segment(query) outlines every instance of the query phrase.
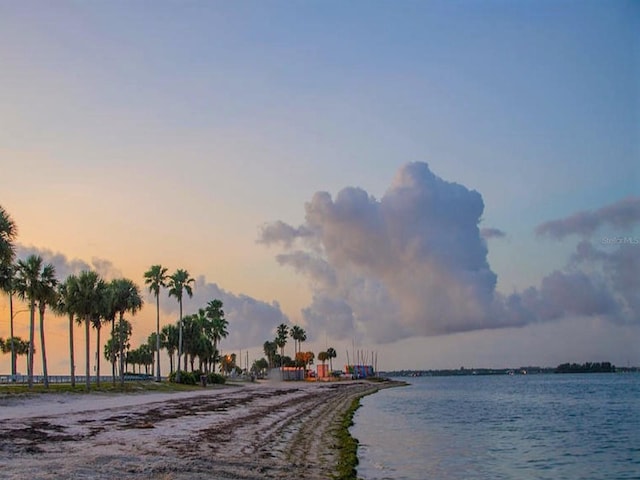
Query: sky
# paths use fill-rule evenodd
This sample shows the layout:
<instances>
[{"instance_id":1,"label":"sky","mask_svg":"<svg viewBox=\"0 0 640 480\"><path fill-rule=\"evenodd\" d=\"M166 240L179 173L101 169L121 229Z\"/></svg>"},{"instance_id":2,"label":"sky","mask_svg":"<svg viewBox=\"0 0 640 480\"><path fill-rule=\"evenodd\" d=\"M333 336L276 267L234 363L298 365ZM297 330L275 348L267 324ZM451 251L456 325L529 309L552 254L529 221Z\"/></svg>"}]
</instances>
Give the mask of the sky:
<instances>
[{"instance_id":1,"label":"sky","mask_svg":"<svg viewBox=\"0 0 640 480\"><path fill-rule=\"evenodd\" d=\"M299 324L307 331L306 350L337 349L339 366L356 350L377 352L379 369L546 366L567 362L608 361L621 366L640 364L640 4L621 1L286 1L0 2L0 203L18 224L17 256L36 253L55 265L60 278L90 267L108 279L125 276L143 285L143 273L153 264L187 269L196 280L193 298L185 300L185 313L193 313L215 297L223 300L231 334L221 344L222 353L248 351L252 362L280 323ZM45 325L50 373L67 373L67 320L50 314ZM145 341L155 324L154 299L145 292L146 307L133 318L133 346ZM177 302L161 295L161 324L177 321ZM8 337L9 301L0 298L0 336ZM16 334L27 338L28 313L16 314ZM8 371L9 355L0 356L0 371ZM85 341L78 327L76 346Z\"/></svg>"}]
</instances>

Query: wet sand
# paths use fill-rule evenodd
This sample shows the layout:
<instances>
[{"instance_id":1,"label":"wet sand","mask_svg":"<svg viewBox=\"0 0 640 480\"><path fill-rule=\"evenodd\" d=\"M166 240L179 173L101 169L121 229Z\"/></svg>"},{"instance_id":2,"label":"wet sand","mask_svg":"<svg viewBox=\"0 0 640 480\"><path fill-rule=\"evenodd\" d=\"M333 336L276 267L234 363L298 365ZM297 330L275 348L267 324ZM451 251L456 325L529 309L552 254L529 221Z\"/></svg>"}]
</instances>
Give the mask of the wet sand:
<instances>
[{"instance_id":1,"label":"wet sand","mask_svg":"<svg viewBox=\"0 0 640 480\"><path fill-rule=\"evenodd\" d=\"M166 480L199 479L232 479L327 480L334 471L338 453L332 432L354 398L377 390L378 386L365 382L310 383L278 382L205 389L193 392L128 394L52 394L23 398L5 398L0 400L0 461L3 479L120 479L157 479Z\"/></svg>"}]
</instances>

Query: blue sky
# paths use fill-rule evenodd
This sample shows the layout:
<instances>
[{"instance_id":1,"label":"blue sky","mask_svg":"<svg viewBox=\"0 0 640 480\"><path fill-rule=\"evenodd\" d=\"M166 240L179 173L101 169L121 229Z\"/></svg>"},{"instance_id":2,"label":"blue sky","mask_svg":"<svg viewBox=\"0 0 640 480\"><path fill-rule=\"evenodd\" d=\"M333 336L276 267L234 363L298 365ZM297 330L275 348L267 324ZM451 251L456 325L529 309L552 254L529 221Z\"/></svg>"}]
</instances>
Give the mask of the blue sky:
<instances>
[{"instance_id":1,"label":"blue sky","mask_svg":"<svg viewBox=\"0 0 640 480\"><path fill-rule=\"evenodd\" d=\"M276 261L279 249L258 242L262 226L280 220L295 227L305 223L305 206L319 190L335 196L344 187L359 187L379 201L390 189L395 176L408 162L426 162L436 176L481 193L484 205L480 226L501 229L507 237L489 240L487 261L497 278L496 291L506 295L536 287L552 272L565 267L580 238L548 239L534 234L537 225L584 211L594 211L639 193L640 123L640 9L635 2L552 1L355 2L24 2L0 2L0 169L0 202L19 223L19 243L90 263L94 257L109 260L118 271L142 283L142 272L154 262L185 268L238 299L244 295L267 304L276 301L281 314L313 331L301 310L312 304L313 281ZM372 345L388 353L389 365L454 366L459 362L497 365L597 360L599 355L640 363L633 341L620 346L620 339L640 339L637 319L601 339L608 322L590 315L588 320L572 317L536 326L472 331L431 337L416 335L403 339L407 362L393 358L395 344ZM539 338L575 335L577 324L584 325L584 348L573 349ZM604 223L597 235L638 234L637 219L621 232ZM343 343L324 332L314 332L317 339Z\"/></svg>"}]
</instances>

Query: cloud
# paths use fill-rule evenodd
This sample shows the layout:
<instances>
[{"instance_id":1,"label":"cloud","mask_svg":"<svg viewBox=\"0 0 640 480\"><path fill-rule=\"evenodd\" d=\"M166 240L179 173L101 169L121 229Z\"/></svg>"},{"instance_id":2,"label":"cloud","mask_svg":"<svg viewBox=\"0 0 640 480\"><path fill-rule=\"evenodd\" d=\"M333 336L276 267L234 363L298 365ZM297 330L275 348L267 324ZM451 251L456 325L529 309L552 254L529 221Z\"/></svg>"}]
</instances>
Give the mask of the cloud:
<instances>
[{"instance_id":1,"label":"cloud","mask_svg":"<svg viewBox=\"0 0 640 480\"><path fill-rule=\"evenodd\" d=\"M214 283L207 282L205 276L198 276L193 287L193 297L183 296L183 315L194 313L200 308L205 308L207 303L212 300L217 299L222 301L226 319L229 323L228 328L229 336L221 342L221 350L235 350L252 346L261 346L265 341L273 338L275 328L281 323L289 323L289 319L282 311L278 302L267 303L243 294L235 294L224 290ZM178 304L174 297L167 298L167 293L161 293L160 305L164 313L175 317L176 322L178 319ZM155 303L155 299L148 295L147 303Z\"/></svg>"},{"instance_id":2,"label":"cloud","mask_svg":"<svg viewBox=\"0 0 640 480\"><path fill-rule=\"evenodd\" d=\"M84 270L94 270L107 280L122 277L121 271L115 267L111 261L95 257L92 259L90 264L83 260L79 259L68 259L64 254L47 249L30 246L26 246L18 244L16 247L16 255L18 259L25 259L31 255L38 255L42 257L45 263L50 263L55 267L56 275L59 281L63 281L71 274L78 274Z\"/></svg>"},{"instance_id":3,"label":"cloud","mask_svg":"<svg viewBox=\"0 0 640 480\"><path fill-rule=\"evenodd\" d=\"M480 230L480 234L482 238L486 239L495 238L502 238L506 237L506 233L503 231L499 229L495 228L484 228Z\"/></svg>"},{"instance_id":4,"label":"cloud","mask_svg":"<svg viewBox=\"0 0 640 480\"><path fill-rule=\"evenodd\" d=\"M606 225L619 230L629 229L636 225L640 224L640 197L629 197L596 210L589 210L578 212L562 219L549 221L539 225L535 229L535 233L539 236L549 236L555 239L560 239L573 234L588 237L601 227Z\"/></svg>"},{"instance_id":5,"label":"cloud","mask_svg":"<svg viewBox=\"0 0 640 480\"><path fill-rule=\"evenodd\" d=\"M593 272L609 282L611 291L615 292L616 302L619 307L619 314L614 318L624 323L631 323L638 320L640 313L640 249L639 245L623 244L610 251L598 250L590 241L583 241L578 244L575 252L571 258L571 265L575 267L587 267Z\"/></svg>"},{"instance_id":6,"label":"cloud","mask_svg":"<svg viewBox=\"0 0 640 480\"><path fill-rule=\"evenodd\" d=\"M305 227L294 228L281 221L277 221L270 224L266 224L261 227L261 232L259 242L268 245L276 243L281 243L285 246L289 248L295 239L308 236L311 234Z\"/></svg>"},{"instance_id":7,"label":"cloud","mask_svg":"<svg viewBox=\"0 0 640 480\"><path fill-rule=\"evenodd\" d=\"M306 205L305 248L277 256L281 264L289 265L312 280L314 300L303 312L305 318L333 332L344 333L344 329L354 329L350 334L366 336L378 341L389 341L412 335L432 335L474 328L490 307L497 278L487 263L487 249L477 226L485 206L480 194L461 185L444 181L433 174L425 163L411 163L401 168L388 191L379 201L360 188L348 187L340 191L334 200L328 192L317 192ZM282 243L295 242L290 230L279 227L262 231L272 234L278 230L282 232ZM269 242L277 242L280 238L269 236Z\"/></svg>"},{"instance_id":8,"label":"cloud","mask_svg":"<svg viewBox=\"0 0 640 480\"><path fill-rule=\"evenodd\" d=\"M362 340L384 343L415 336L429 336L476 330L519 326L571 317L597 316L623 322L637 321L639 311L636 291L630 287L637 281L616 256L606 256L605 268L596 271L583 271L574 264L545 276L539 286L505 296L496 291L497 275L490 269L486 238L505 236L499 229L478 229L484 206L481 194L456 183L448 182L435 175L425 163L410 163L401 167L391 185L379 201L361 188L345 187L333 198L328 192L316 192L305 206L305 224L298 228L288 227L281 222L263 228L261 242L271 244L278 243L288 250L277 255L277 261L309 279L313 301L301 312L311 332L324 332L335 338L353 337ZM594 215L613 225L627 225L634 221L626 201L598 210ZM602 252L591 255L601 260Z\"/></svg>"}]
</instances>

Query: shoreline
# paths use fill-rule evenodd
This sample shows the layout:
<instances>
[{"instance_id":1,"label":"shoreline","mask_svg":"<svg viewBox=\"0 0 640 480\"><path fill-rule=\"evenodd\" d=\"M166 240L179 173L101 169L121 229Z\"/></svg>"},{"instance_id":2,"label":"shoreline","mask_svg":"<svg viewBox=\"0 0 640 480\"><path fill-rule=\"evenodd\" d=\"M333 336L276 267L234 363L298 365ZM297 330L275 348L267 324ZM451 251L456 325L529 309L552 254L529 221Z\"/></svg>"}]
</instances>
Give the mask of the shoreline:
<instances>
[{"instance_id":1,"label":"shoreline","mask_svg":"<svg viewBox=\"0 0 640 480\"><path fill-rule=\"evenodd\" d=\"M360 381L322 383L272 382L174 393L122 394L88 394L84 395L46 394L6 402L0 410L0 461L3 465L3 478L14 479L92 478L97 480L158 478L164 480L203 479L235 480L250 479L287 479L324 480L337 475L340 450L337 431L352 403L363 396L397 384Z\"/></svg>"}]
</instances>

